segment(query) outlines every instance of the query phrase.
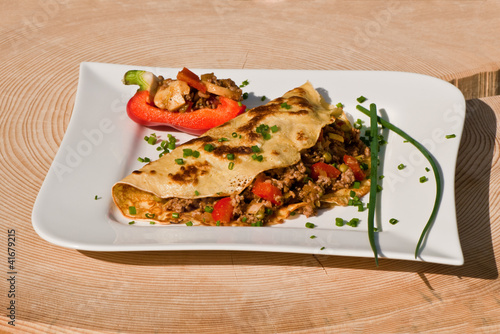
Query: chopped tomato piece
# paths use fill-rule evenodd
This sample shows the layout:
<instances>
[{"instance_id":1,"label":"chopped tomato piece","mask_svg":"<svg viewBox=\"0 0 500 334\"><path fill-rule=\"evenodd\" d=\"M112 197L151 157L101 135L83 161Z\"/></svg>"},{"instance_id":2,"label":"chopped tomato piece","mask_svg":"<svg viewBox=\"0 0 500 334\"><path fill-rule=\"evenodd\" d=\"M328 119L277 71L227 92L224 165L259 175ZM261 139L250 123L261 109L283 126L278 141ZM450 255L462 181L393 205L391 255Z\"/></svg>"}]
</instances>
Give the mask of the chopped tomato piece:
<instances>
[{"instance_id":1,"label":"chopped tomato piece","mask_svg":"<svg viewBox=\"0 0 500 334\"><path fill-rule=\"evenodd\" d=\"M202 92L202 93L206 93L207 89L205 85L201 82L200 78L194 73L185 67L177 74L177 79L185 82L190 86Z\"/></svg>"},{"instance_id":2,"label":"chopped tomato piece","mask_svg":"<svg viewBox=\"0 0 500 334\"><path fill-rule=\"evenodd\" d=\"M311 176L313 180L317 180L321 174L323 174L330 178L335 179L342 173L338 170L338 169L331 165L327 164L323 162L319 162L314 164L311 166Z\"/></svg>"},{"instance_id":3,"label":"chopped tomato piece","mask_svg":"<svg viewBox=\"0 0 500 334\"><path fill-rule=\"evenodd\" d=\"M346 165L353 171L355 178L357 181L361 181L365 179L366 175L365 174L361 168L359 163L356 158L353 157L348 155L344 155L343 160Z\"/></svg>"},{"instance_id":4,"label":"chopped tomato piece","mask_svg":"<svg viewBox=\"0 0 500 334\"><path fill-rule=\"evenodd\" d=\"M252 192L256 195L264 199L269 201L275 205L281 205L280 199L282 195L281 190L277 187L268 182L265 182L265 179L262 177L257 177L252 188Z\"/></svg>"},{"instance_id":5,"label":"chopped tomato piece","mask_svg":"<svg viewBox=\"0 0 500 334\"><path fill-rule=\"evenodd\" d=\"M221 199L214 205L214 208L212 212L212 218L216 221L218 221L226 223L230 222L232 217L234 208L232 204L231 203L231 199L230 197L226 197Z\"/></svg>"}]
</instances>

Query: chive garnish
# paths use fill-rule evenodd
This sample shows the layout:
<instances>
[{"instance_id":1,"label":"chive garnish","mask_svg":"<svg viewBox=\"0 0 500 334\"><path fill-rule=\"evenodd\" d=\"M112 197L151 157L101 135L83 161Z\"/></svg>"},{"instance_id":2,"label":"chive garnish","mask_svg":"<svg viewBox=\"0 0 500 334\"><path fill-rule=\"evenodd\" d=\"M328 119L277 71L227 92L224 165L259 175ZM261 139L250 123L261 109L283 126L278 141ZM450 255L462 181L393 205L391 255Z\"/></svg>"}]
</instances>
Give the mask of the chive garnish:
<instances>
[{"instance_id":1,"label":"chive garnish","mask_svg":"<svg viewBox=\"0 0 500 334\"><path fill-rule=\"evenodd\" d=\"M404 169L406 166L405 165L401 163L402 164L399 164L397 168L400 170Z\"/></svg>"},{"instance_id":2,"label":"chive garnish","mask_svg":"<svg viewBox=\"0 0 500 334\"><path fill-rule=\"evenodd\" d=\"M261 101L265 101L266 97L267 96L262 96L261 99Z\"/></svg>"},{"instance_id":3,"label":"chive garnish","mask_svg":"<svg viewBox=\"0 0 500 334\"><path fill-rule=\"evenodd\" d=\"M272 133L276 133L279 129L278 126L275 125L270 128Z\"/></svg>"},{"instance_id":4,"label":"chive garnish","mask_svg":"<svg viewBox=\"0 0 500 334\"><path fill-rule=\"evenodd\" d=\"M280 105L282 109L283 108L288 110L291 109L291 106L285 102Z\"/></svg>"},{"instance_id":5,"label":"chive garnish","mask_svg":"<svg viewBox=\"0 0 500 334\"><path fill-rule=\"evenodd\" d=\"M366 101L366 98L367 97L361 96L357 98L358 103L364 103L362 102Z\"/></svg>"},{"instance_id":6,"label":"chive garnish","mask_svg":"<svg viewBox=\"0 0 500 334\"><path fill-rule=\"evenodd\" d=\"M251 147L251 148L254 153L258 153L260 152L260 148L256 145L252 146Z\"/></svg>"},{"instance_id":7,"label":"chive garnish","mask_svg":"<svg viewBox=\"0 0 500 334\"><path fill-rule=\"evenodd\" d=\"M153 214L147 213L145 213L145 217L149 219L153 219L155 216L154 212Z\"/></svg>"},{"instance_id":8,"label":"chive garnish","mask_svg":"<svg viewBox=\"0 0 500 334\"><path fill-rule=\"evenodd\" d=\"M229 141L230 140L224 137L220 138L219 137L218 141L221 142Z\"/></svg>"},{"instance_id":9,"label":"chive garnish","mask_svg":"<svg viewBox=\"0 0 500 334\"><path fill-rule=\"evenodd\" d=\"M249 83L248 78L246 81L245 79L239 87L242 88L248 85Z\"/></svg>"},{"instance_id":10,"label":"chive garnish","mask_svg":"<svg viewBox=\"0 0 500 334\"><path fill-rule=\"evenodd\" d=\"M308 228L313 228L316 226L312 223L308 222L306 222L305 227Z\"/></svg>"},{"instance_id":11,"label":"chive garnish","mask_svg":"<svg viewBox=\"0 0 500 334\"><path fill-rule=\"evenodd\" d=\"M233 131L232 136L234 138L238 137L238 135L235 131L234 133Z\"/></svg>"},{"instance_id":12,"label":"chive garnish","mask_svg":"<svg viewBox=\"0 0 500 334\"><path fill-rule=\"evenodd\" d=\"M342 218L338 217L335 219L335 223L337 227L338 226L340 227L344 225L344 220Z\"/></svg>"},{"instance_id":13,"label":"chive garnish","mask_svg":"<svg viewBox=\"0 0 500 334\"><path fill-rule=\"evenodd\" d=\"M150 224L153 225L156 223L154 221L150 221Z\"/></svg>"},{"instance_id":14,"label":"chive garnish","mask_svg":"<svg viewBox=\"0 0 500 334\"><path fill-rule=\"evenodd\" d=\"M446 137L446 139L456 138L455 137L457 136L455 134L452 134L444 136Z\"/></svg>"},{"instance_id":15,"label":"chive garnish","mask_svg":"<svg viewBox=\"0 0 500 334\"><path fill-rule=\"evenodd\" d=\"M231 170L233 170L235 164L233 163L235 162L230 162L228 165L228 169Z\"/></svg>"},{"instance_id":16,"label":"chive garnish","mask_svg":"<svg viewBox=\"0 0 500 334\"><path fill-rule=\"evenodd\" d=\"M436 194L433 209L425 226L421 234L415 249L415 258L417 258L421 247L424 240L435 219L441 202L442 196L442 182L440 174L440 169L437 162L430 153L425 147L402 130L396 126L380 117L377 117L378 122L383 126L393 131L398 134L402 137L407 141L411 143L424 155L431 165L434 173L436 184ZM369 111L365 108L359 105L358 104L357 109L362 112L366 115L369 115Z\"/></svg>"},{"instance_id":17,"label":"chive garnish","mask_svg":"<svg viewBox=\"0 0 500 334\"><path fill-rule=\"evenodd\" d=\"M214 209L212 206L207 206L209 205L205 206L204 211L210 213L212 213Z\"/></svg>"},{"instance_id":18,"label":"chive garnish","mask_svg":"<svg viewBox=\"0 0 500 334\"><path fill-rule=\"evenodd\" d=\"M392 217L389 221L390 224L394 225L398 223L399 221L397 219L393 218Z\"/></svg>"},{"instance_id":19,"label":"chive garnish","mask_svg":"<svg viewBox=\"0 0 500 334\"><path fill-rule=\"evenodd\" d=\"M423 176L421 177L420 177L419 181L420 183L424 183L428 181L427 177Z\"/></svg>"},{"instance_id":20,"label":"chive garnish","mask_svg":"<svg viewBox=\"0 0 500 334\"><path fill-rule=\"evenodd\" d=\"M134 215L137 213L136 208L133 206L129 206L129 214Z\"/></svg>"},{"instance_id":21,"label":"chive garnish","mask_svg":"<svg viewBox=\"0 0 500 334\"><path fill-rule=\"evenodd\" d=\"M184 164L184 160L181 158L177 158L179 159L175 159L175 163L179 165L183 165Z\"/></svg>"},{"instance_id":22,"label":"chive garnish","mask_svg":"<svg viewBox=\"0 0 500 334\"><path fill-rule=\"evenodd\" d=\"M186 221L186 226L193 226L193 225L192 221L188 221L187 223Z\"/></svg>"},{"instance_id":23,"label":"chive garnish","mask_svg":"<svg viewBox=\"0 0 500 334\"><path fill-rule=\"evenodd\" d=\"M246 92L242 94L242 97L244 100L248 98L249 97L249 93Z\"/></svg>"},{"instance_id":24,"label":"chive garnish","mask_svg":"<svg viewBox=\"0 0 500 334\"><path fill-rule=\"evenodd\" d=\"M103 197L100 197L97 195L96 194L94 199L97 200L101 199Z\"/></svg>"},{"instance_id":25,"label":"chive garnish","mask_svg":"<svg viewBox=\"0 0 500 334\"><path fill-rule=\"evenodd\" d=\"M135 221L131 221L127 224L131 225L135 224Z\"/></svg>"},{"instance_id":26,"label":"chive garnish","mask_svg":"<svg viewBox=\"0 0 500 334\"><path fill-rule=\"evenodd\" d=\"M194 194L195 192L195 196L199 196L200 195L199 191L195 190Z\"/></svg>"},{"instance_id":27,"label":"chive garnish","mask_svg":"<svg viewBox=\"0 0 500 334\"><path fill-rule=\"evenodd\" d=\"M311 239L313 239L318 238L314 235L311 235L310 238Z\"/></svg>"},{"instance_id":28,"label":"chive garnish","mask_svg":"<svg viewBox=\"0 0 500 334\"><path fill-rule=\"evenodd\" d=\"M179 218L180 214L179 216L179 213L172 213L172 218Z\"/></svg>"},{"instance_id":29,"label":"chive garnish","mask_svg":"<svg viewBox=\"0 0 500 334\"><path fill-rule=\"evenodd\" d=\"M232 153L230 153L226 155L226 158L229 160L233 160L235 159L235 155Z\"/></svg>"},{"instance_id":30,"label":"chive garnish","mask_svg":"<svg viewBox=\"0 0 500 334\"><path fill-rule=\"evenodd\" d=\"M204 150L208 152L212 152L214 149L215 148L214 145L210 144L206 144L204 147Z\"/></svg>"},{"instance_id":31,"label":"chive garnish","mask_svg":"<svg viewBox=\"0 0 500 334\"><path fill-rule=\"evenodd\" d=\"M375 243L374 228L374 221L376 205L377 189L378 159L378 148L379 146L377 132L378 132L377 113L376 105L372 103L370 106L369 117L370 115L370 136L371 140L370 144L371 156L370 186L368 214L368 234L371 247L374 254L376 266L378 266L378 254L377 247Z\"/></svg>"}]
</instances>

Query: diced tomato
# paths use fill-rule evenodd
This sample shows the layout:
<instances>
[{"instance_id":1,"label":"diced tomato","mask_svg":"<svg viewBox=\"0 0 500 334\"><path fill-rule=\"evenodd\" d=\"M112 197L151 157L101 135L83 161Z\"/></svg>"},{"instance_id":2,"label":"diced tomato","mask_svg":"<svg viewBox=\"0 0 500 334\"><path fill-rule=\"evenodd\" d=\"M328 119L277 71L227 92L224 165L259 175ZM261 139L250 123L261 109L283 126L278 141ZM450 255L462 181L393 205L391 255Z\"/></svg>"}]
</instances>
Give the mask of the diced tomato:
<instances>
[{"instance_id":1,"label":"diced tomato","mask_svg":"<svg viewBox=\"0 0 500 334\"><path fill-rule=\"evenodd\" d=\"M215 221L219 221L225 223L226 223L230 222L232 217L234 208L232 204L231 203L231 198L229 197L225 197L221 199L214 205L214 208L212 212L212 217Z\"/></svg>"},{"instance_id":2,"label":"diced tomato","mask_svg":"<svg viewBox=\"0 0 500 334\"><path fill-rule=\"evenodd\" d=\"M355 178L357 181L361 181L365 179L366 177L365 173L363 171L360 166L359 162L353 157L348 155L344 155L343 160L346 165L353 171Z\"/></svg>"},{"instance_id":3,"label":"diced tomato","mask_svg":"<svg viewBox=\"0 0 500 334\"><path fill-rule=\"evenodd\" d=\"M338 170L338 169L331 165L327 164L323 162L319 162L314 164L311 166L311 176L313 180L317 180L321 174L323 174L330 178L335 179L342 173Z\"/></svg>"},{"instance_id":4,"label":"diced tomato","mask_svg":"<svg viewBox=\"0 0 500 334\"><path fill-rule=\"evenodd\" d=\"M202 92L202 93L206 93L207 89L205 85L201 82L200 78L194 73L185 67L177 74L177 79L185 82L190 86Z\"/></svg>"},{"instance_id":5,"label":"diced tomato","mask_svg":"<svg viewBox=\"0 0 500 334\"><path fill-rule=\"evenodd\" d=\"M269 201L275 205L281 205L280 198L282 194L281 190L277 187L268 182L265 182L264 177L257 177L252 188L252 192L256 195L264 199Z\"/></svg>"}]
</instances>

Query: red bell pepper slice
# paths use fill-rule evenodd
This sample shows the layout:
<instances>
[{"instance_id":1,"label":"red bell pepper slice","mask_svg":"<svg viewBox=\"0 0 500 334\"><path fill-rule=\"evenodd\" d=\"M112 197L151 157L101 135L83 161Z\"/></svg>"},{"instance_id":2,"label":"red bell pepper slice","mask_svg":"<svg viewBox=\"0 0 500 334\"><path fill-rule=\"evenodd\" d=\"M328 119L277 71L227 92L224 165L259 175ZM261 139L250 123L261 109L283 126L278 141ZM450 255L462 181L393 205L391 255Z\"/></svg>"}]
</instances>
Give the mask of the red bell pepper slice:
<instances>
[{"instance_id":1,"label":"red bell pepper slice","mask_svg":"<svg viewBox=\"0 0 500 334\"><path fill-rule=\"evenodd\" d=\"M230 197L227 197L220 199L214 206L212 213L212 217L215 221L219 221L224 223L228 223L231 221L233 213L234 208L232 204L231 203L231 199Z\"/></svg>"},{"instance_id":2,"label":"red bell pepper slice","mask_svg":"<svg viewBox=\"0 0 500 334\"><path fill-rule=\"evenodd\" d=\"M182 112L163 110L156 107L148 103L149 92L145 90L137 92L129 101L127 105L127 114L135 122L145 126L170 126L184 132L196 135L199 135L216 126L221 125L245 111L246 107L238 102L221 96L218 97L220 102L216 109L205 108L187 112Z\"/></svg>"},{"instance_id":3,"label":"red bell pepper slice","mask_svg":"<svg viewBox=\"0 0 500 334\"><path fill-rule=\"evenodd\" d=\"M327 164L323 162L319 162L314 164L311 166L311 176L313 180L317 180L318 179L320 175L324 173L327 177L334 179L336 179L341 173L338 169L331 165Z\"/></svg>"},{"instance_id":4,"label":"red bell pepper slice","mask_svg":"<svg viewBox=\"0 0 500 334\"><path fill-rule=\"evenodd\" d=\"M264 177L257 177L255 181L252 189L252 193L264 199L269 201L275 205L282 205L278 198L281 198L282 194L281 190L277 187L268 182L265 182Z\"/></svg>"},{"instance_id":5,"label":"red bell pepper slice","mask_svg":"<svg viewBox=\"0 0 500 334\"><path fill-rule=\"evenodd\" d=\"M198 76L194 73L185 67L179 72L178 71L177 78L179 80L184 81L190 86L202 92L202 93L206 93L207 89L207 87L203 84Z\"/></svg>"},{"instance_id":6,"label":"red bell pepper slice","mask_svg":"<svg viewBox=\"0 0 500 334\"><path fill-rule=\"evenodd\" d=\"M365 174L361 168L359 163L356 158L353 157L348 155L344 155L343 160L346 165L353 171L355 178L357 181L361 181L365 179L366 175Z\"/></svg>"}]
</instances>

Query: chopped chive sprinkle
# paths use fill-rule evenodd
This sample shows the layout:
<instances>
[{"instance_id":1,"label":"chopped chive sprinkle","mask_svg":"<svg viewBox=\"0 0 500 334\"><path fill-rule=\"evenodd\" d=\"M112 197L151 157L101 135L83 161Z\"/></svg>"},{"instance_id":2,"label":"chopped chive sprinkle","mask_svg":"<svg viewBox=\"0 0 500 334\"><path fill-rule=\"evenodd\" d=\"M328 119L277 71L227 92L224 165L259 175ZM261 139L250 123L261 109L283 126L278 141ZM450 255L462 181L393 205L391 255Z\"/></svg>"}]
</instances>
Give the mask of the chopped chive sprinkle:
<instances>
[{"instance_id":1,"label":"chopped chive sprinkle","mask_svg":"<svg viewBox=\"0 0 500 334\"><path fill-rule=\"evenodd\" d=\"M270 128L272 133L276 133L279 129L278 126L275 125Z\"/></svg>"},{"instance_id":2,"label":"chopped chive sprinkle","mask_svg":"<svg viewBox=\"0 0 500 334\"><path fill-rule=\"evenodd\" d=\"M129 206L129 214L134 215L137 213L135 206Z\"/></svg>"},{"instance_id":3,"label":"chopped chive sprinkle","mask_svg":"<svg viewBox=\"0 0 500 334\"><path fill-rule=\"evenodd\" d=\"M366 101L366 98L367 97L361 96L357 98L358 103L364 103L362 102Z\"/></svg>"},{"instance_id":4,"label":"chopped chive sprinkle","mask_svg":"<svg viewBox=\"0 0 500 334\"><path fill-rule=\"evenodd\" d=\"M396 167L400 170L404 169L406 166L402 163L400 164Z\"/></svg>"},{"instance_id":5,"label":"chopped chive sprinkle","mask_svg":"<svg viewBox=\"0 0 500 334\"><path fill-rule=\"evenodd\" d=\"M306 222L305 227L308 228L313 228L316 226L312 223L308 222Z\"/></svg>"},{"instance_id":6,"label":"chopped chive sprinkle","mask_svg":"<svg viewBox=\"0 0 500 334\"><path fill-rule=\"evenodd\" d=\"M195 196L199 196L200 195L199 191L195 190L194 194L195 192Z\"/></svg>"},{"instance_id":7,"label":"chopped chive sprinkle","mask_svg":"<svg viewBox=\"0 0 500 334\"><path fill-rule=\"evenodd\" d=\"M455 137L457 136L455 134L452 134L444 136L446 137L446 139L456 138Z\"/></svg>"},{"instance_id":8,"label":"chopped chive sprinkle","mask_svg":"<svg viewBox=\"0 0 500 334\"><path fill-rule=\"evenodd\" d=\"M215 147L211 144L207 144L204 146L204 150L208 152L212 152L213 151Z\"/></svg>"},{"instance_id":9,"label":"chopped chive sprinkle","mask_svg":"<svg viewBox=\"0 0 500 334\"><path fill-rule=\"evenodd\" d=\"M261 99L261 101L265 101L266 97L267 96L262 96Z\"/></svg>"},{"instance_id":10,"label":"chopped chive sprinkle","mask_svg":"<svg viewBox=\"0 0 500 334\"><path fill-rule=\"evenodd\" d=\"M247 99L249 96L250 95L246 92L242 94L242 98L245 99Z\"/></svg>"},{"instance_id":11,"label":"chopped chive sprinkle","mask_svg":"<svg viewBox=\"0 0 500 334\"><path fill-rule=\"evenodd\" d=\"M427 167L425 168L426 172L429 172L431 170Z\"/></svg>"},{"instance_id":12,"label":"chopped chive sprinkle","mask_svg":"<svg viewBox=\"0 0 500 334\"><path fill-rule=\"evenodd\" d=\"M343 104L339 102L340 103L337 103L336 107L339 108L343 108L344 105Z\"/></svg>"},{"instance_id":13,"label":"chopped chive sprinkle","mask_svg":"<svg viewBox=\"0 0 500 334\"><path fill-rule=\"evenodd\" d=\"M390 224L394 225L398 223L400 221L394 218L391 218L389 221Z\"/></svg>"},{"instance_id":14,"label":"chopped chive sprinkle","mask_svg":"<svg viewBox=\"0 0 500 334\"><path fill-rule=\"evenodd\" d=\"M189 149L183 149L183 157L186 158L190 156L192 156L193 152L193 150L188 148Z\"/></svg>"},{"instance_id":15,"label":"chopped chive sprinkle","mask_svg":"<svg viewBox=\"0 0 500 334\"><path fill-rule=\"evenodd\" d=\"M204 211L210 213L212 213L214 209L212 206L207 206L209 205L205 206Z\"/></svg>"},{"instance_id":16,"label":"chopped chive sprinkle","mask_svg":"<svg viewBox=\"0 0 500 334\"><path fill-rule=\"evenodd\" d=\"M193 150L192 156L196 158L198 158L200 156L200 152L196 150L194 152Z\"/></svg>"},{"instance_id":17,"label":"chopped chive sprinkle","mask_svg":"<svg viewBox=\"0 0 500 334\"><path fill-rule=\"evenodd\" d=\"M359 218L353 218L346 224L349 226L353 227L357 227L359 223Z\"/></svg>"},{"instance_id":18,"label":"chopped chive sprinkle","mask_svg":"<svg viewBox=\"0 0 500 334\"><path fill-rule=\"evenodd\" d=\"M245 79L239 87L242 88L248 85L249 85L249 83L248 78L246 81Z\"/></svg>"},{"instance_id":19,"label":"chopped chive sprinkle","mask_svg":"<svg viewBox=\"0 0 500 334\"><path fill-rule=\"evenodd\" d=\"M359 181L355 181L353 184L353 188L355 189L359 189L361 184Z\"/></svg>"},{"instance_id":20,"label":"chopped chive sprinkle","mask_svg":"<svg viewBox=\"0 0 500 334\"><path fill-rule=\"evenodd\" d=\"M234 133L233 131L232 136L234 138L238 137L238 135L235 131Z\"/></svg>"},{"instance_id":21,"label":"chopped chive sprinkle","mask_svg":"<svg viewBox=\"0 0 500 334\"><path fill-rule=\"evenodd\" d=\"M326 248L324 246L320 248L320 250L324 250Z\"/></svg>"},{"instance_id":22,"label":"chopped chive sprinkle","mask_svg":"<svg viewBox=\"0 0 500 334\"><path fill-rule=\"evenodd\" d=\"M188 221L187 223L186 221L186 226L193 226L193 225L192 221Z\"/></svg>"},{"instance_id":23,"label":"chopped chive sprinkle","mask_svg":"<svg viewBox=\"0 0 500 334\"><path fill-rule=\"evenodd\" d=\"M135 224L135 221L131 221L127 224L131 225Z\"/></svg>"},{"instance_id":24,"label":"chopped chive sprinkle","mask_svg":"<svg viewBox=\"0 0 500 334\"><path fill-rule=\"evenodd\" d=\"M424 176L422 176L423 177L420 177L419 181L421 182L419 183L424 183L428 181L428 178Z\"/></svg>"},{"instance_id":25,"label":"chopped chive sprinkle","mask_svg":"<svg viewBox=\"0 0 500 334\"><path fill-rule=\"evenodd\" d=\"M226 158L229 160L233 160L235 159L235 155L231 153L230 153L226 155Z\"/></svg>"},{"instance_id":26,"label":"chopped chive sprinkle","mask_svg":"<svg viewBox=\"0 0 500 334\"><path fill-rule=\"evenodd\" d=\"M281 104L280 107L288 110L291 109L291 106L285 102Z\"/></svg>"},{"instance_id":27,"label":"chopped chive sprinkle","mask_svg":"<svg viewBox=\"0 0 500 334\"><path fill-rule=\"evenodd\" d=\"M230 162L228 165L228 169L231 170L233 170L235 164L233 163L235 162Z\"/></svg>"},{"instance_id":28,"label":"chopped chive sprinkle","mask_svg":"<svg viewBox=\"0 0 500 334\"><path fill-rule=\"evenodd\" d=\"M217 220L216 222L216 226L220 226L220 220Z\"/></svg>"},{"instance_id":29,"label":"chopped chive sprinkle","mask_svg":"<svg viewBox=\"0 0 500 334\"><path fill-rule=\"evenodd\" d=\"M146 157L143 158L139 157L138 157L137 161L138 159L138 161L143 163L147 163L151 161L150 158Z\"/></svg>"},{"instance_id":30,"label":"chopped chive sprinkle","mask_svg":"<svg viewBox=\"0 0 500 334\"><path fill-rule=\"evenodd\" d=\"M179 159L175 159L175 163L179 165L183 165L184 164L184 160L181 158L177 158Z\"/></svg>"},{"instance_id":31,"label":"chopped chive sprinkle","mask_svg":"<svg viewBox=\"0 0 500 334\"><path fill-rule=\"evenodd\" d=\"M220 138L219 137L218 141L221 142L229 141L230 140L224 137Z\"/></svg>"},{"instance_id":32,"label":"chopped chive sprinkle","mask_svg":"<svg viewBox=\"0 0 500 334\"><path fill-rule=\"evenodd\" d=\"M255 160L259 161L259 162L263 161L263 157L262 155L258 155L254 153L252 156L252 159Z\"/></svg>"},{"instance_id":33,"label":"chopped chive sprinkle","mask_svg":"<svg viewBox=\"0 0 500 334\"><path fill-rule=\"evenodd\" d=\"M147 213L145 213L145 217L149 219L153 219L155 216L154 212L153 214Z\"/></svg>"},{"instance_id":34,"label":"chopped chive sprinkle","mask_svg":"<svg viewBox=\"0 0 500 334\"><path fill-rule=\"evenodd\" d=\"M101 199L103 197L100 197L97 195L96 194L94 199L97 200Z\"/></svg>"},{"instance_id":35,"label":"chopped chive sprinkle","mask_svg":"<svg viewBox=\"0 0 500 334\"><path fill-rule=\"evenodd\" d=\"M179 213L172 213L172 218L179 218L180 214L179 216Z\"/></svg>"},{"instance_id":36,"label":"chopped chive sprinkle","mask_svg":"<svg viewBox=\"0 0 500 334\"><path fill-rule=\"evenodd\" d=\"M310 238L311 239L313 239L318 238L314 235L311 235Z\"/></svg>"},{"instance_id":37,"label":"chopped chive sprinkle","mask_svg":"<svg viewBox=\"0 0 500 334\"><path fill-rule=\"evenodd\" d=\"M254 153L258 153L260 152L260 148L257 146L255 145L251 147L251 148Z\"/></svg>"},{"instance_id":38,"label":"chopped chive sprinkle","mask_svg":"<svg viewBox=\"0 0 500 334\"><path fill-rule=\"evenodd\" d=\"M153 225L156 223L154 221L150 221L150 224Z\"/></svg>"},{"instance_id":39,"label":"chopped chive sprinkle","mask_svg":"<svg viewBox=\"0 0 500 334\"><path fill-rule=\"evenodd\" d=\"M242 217L241 220L244 224L246 222L248 218L246 217Z\"/></svg>"},{"instance_id":40,"label":"chopped chive sprinkle","mask_svg":"<svg viewBox=\"0 0 500 334\"><path fill-rule=\"evenodd\" d=\"M337 227L338 226L340 227L344 225L344 221L343 219L338 217L338 218L335 219L335 223Z\"/></svg>"},{"instance_id":41,"label":"chopped chive sprinkle","mask_svg":"<svg viewBox=\"0 0 500 334\"><path fill-rule=\"evenodd\" d=\"M155 145L157 142L157 138L155 133L153 133L149 136L145 136L144 139L144 140L148 142L148 144L153 145Z\"/></svg>"}]
</instances>

